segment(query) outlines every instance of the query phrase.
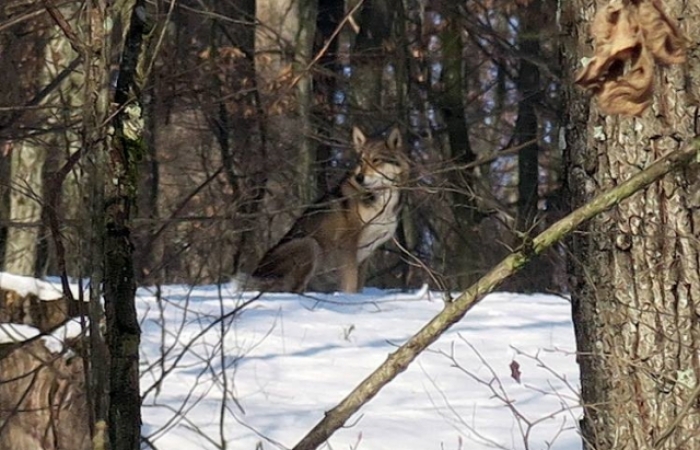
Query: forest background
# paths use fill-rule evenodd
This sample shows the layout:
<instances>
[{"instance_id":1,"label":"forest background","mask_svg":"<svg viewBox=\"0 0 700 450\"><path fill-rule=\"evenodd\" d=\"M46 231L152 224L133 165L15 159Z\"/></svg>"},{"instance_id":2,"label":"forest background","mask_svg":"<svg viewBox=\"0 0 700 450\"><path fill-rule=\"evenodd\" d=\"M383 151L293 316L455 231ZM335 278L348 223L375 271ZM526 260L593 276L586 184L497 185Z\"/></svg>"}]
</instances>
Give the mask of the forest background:
<instances>
[{"instance_id":1,"label":"forest background","mask_svg":"<svg viewBox=\"0 0 700 450\"><path fill-rule=\"evenodd\" d=\"M690 0L615 0L611 2L530 0L457 2L442 0L51 1L8 0L0 8L0 70L0 250L5 271L20 275L61 275L68 307L91 317L90 384L94 390L92 425L110 414L108 430L134 430L112 438L114 450L139 444L138 431L118 421L138 422L138 324L133 302L136 285L220 283L252 268L262 253L279 239L306 204L336 184L353 159L347 139L352 125L377 134L396 124L402 129L413 168L397 237L373 256L367 274L368 286L407 288L427 283L436 290L463 290L514 250L534 258L500 286L501 290L570 292L582 377L583 437L592 448L608 448L621 442L635 449L649 440L658 448L697 448L700 414L691 407L697 399L700 286L696 231L700 225L697 165L686 166L692 139L698 135L698 41L688 32L700 26L700 7ZM632 178L659 159L672 173L579 228L566 244L532 253L533 237L570 211ZM74 302L68 280L90 280L89 307ZM611 85L625 84L632 107L610 103ZM576 80L598 94L599 105L574 84ZM102 293L106 323L104 343L100 327ZM598 28L588 32L596 12L603 18ZM103 393L127 392L108 401Z\"/></svg>"}]
</instances>

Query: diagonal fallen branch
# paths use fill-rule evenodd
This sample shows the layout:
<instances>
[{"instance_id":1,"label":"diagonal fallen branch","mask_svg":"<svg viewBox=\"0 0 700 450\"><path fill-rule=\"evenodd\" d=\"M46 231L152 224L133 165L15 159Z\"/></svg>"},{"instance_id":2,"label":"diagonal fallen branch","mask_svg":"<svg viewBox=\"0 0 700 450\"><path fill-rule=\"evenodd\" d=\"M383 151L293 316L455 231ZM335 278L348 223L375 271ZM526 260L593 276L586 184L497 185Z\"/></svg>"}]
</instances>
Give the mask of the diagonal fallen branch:
<instances>
[{"instance_id":1,"label":"diagonal fallen branch","mask_svg":"<svg viewBox=\"0 0 700 450\"><path fill-rule=\"evenodd\" d=\"M371 399L387 384L408 367L415 358L454 324L463 318L465 314L487 294L492 291L508 277L515 273L530 260L560 240L584 222L603 212L677 168L684 166L700 151L700 140L660 158L647 168L611 190L602 194L557 222L536 237L527 248L513 253L506 258L452 302L446 304L444 309L404 344L393 353L371 374L334 408L324 414L325 416L292 450L313 450L322 444L367 402Z\"/></svg>"}]
</instances>

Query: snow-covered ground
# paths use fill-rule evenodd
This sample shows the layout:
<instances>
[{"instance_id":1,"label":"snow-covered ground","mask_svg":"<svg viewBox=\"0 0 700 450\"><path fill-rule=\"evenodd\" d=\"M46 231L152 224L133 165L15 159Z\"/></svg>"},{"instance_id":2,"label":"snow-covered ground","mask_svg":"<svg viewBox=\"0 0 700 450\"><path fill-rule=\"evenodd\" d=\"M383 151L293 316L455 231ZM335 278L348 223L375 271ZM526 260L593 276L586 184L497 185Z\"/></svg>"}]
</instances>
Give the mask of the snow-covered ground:
<instances>
[{"instance_id":1,"label":"snow-covered ground","mask_svg":"<svg viewBox=\"0 0 700 450\"><path fill-rule=\"evenodd\" d=\"M442 308L442 295L423 291L403 293L367 289L361 294L313 295L269 294L257 299L254 293L238 293L231 285L194 287L178 286L139 289L137 306L142 323L142 355L143 433L155 448L169 450L291 448L333 407L393 351ZM380 450L413 449L581 449L576 424L581 413L578 405L578 374L569 301L556 296L497 293L486 298L353 417L323 448Z\"/></svg>"}]
</instances>

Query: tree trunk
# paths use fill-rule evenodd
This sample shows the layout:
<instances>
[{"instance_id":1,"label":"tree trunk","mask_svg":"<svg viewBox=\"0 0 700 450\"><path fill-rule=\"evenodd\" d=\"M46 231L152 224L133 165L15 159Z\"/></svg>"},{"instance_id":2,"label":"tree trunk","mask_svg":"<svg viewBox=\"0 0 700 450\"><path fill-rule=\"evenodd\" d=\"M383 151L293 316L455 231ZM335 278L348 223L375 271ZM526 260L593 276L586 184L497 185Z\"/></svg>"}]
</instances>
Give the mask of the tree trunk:
<instances>
[{"instance_id":1,"label":"tree trunk","mask_svg":"<svg viewBox=\"0 0 700 450\"><path fill-rule=\"evenodd\" d=\"M477 156L471 146L469 123L466 116L465 101L469 94L469 79L465 75L471 70L467 65L469 60L465 58L465 51L463 40L464 25L459 18L458 4L444 4L441 12L446 17L454 17L440 33L440 42L442 46L444 70L443 81L444 89L436 96L435 103L441 112L445 122L449 141L450 159L460 167L475 163ZM450 241L445 247L447 253L449 272L446 274L454 279L454 286L468 286L478 278L481 247L473 238L473 230L482 218L470 187L474 184L474 170L470 168L450 171L450 185L452 191L448 201L454 218L450 220L454 232L448 234Z\"/></svg>"},{"instance_id":2,"label":"tree trunk","mask_svg":"<svg viewBox=\"0 0 700 450\"><path fill-rule=\"evenodd\" d=\"M589 222L571 241L572 302L585 414L581 424L584 441L588 449L700 449L700 412L698 405L700 330L698 315L700 305L699 242L694 232L700 227L698 167L694 166L669 175ZM696 135L700 69L697 56L689 53L687 65L655 68L655 90L650 108L637 119L603 115L598 106L573 87L569 91L569 124L567 128L568 182L574 207L584 204L595 195L628 179L659 157L686 144ZM565 66L571 74L579 68L582 57L591 55L589 25L595 11L587 0L564 2L562 35L571 37L564 47ZM691 37L700 25L700 7L695 0L669 0L661 3L671 21L680 24L682 32ZM636 3L651 5L651 0Z\"/></svg>"},{"instance_id":3,"label":"tree trunk","mask_svg":"<svg viewBox=\"0 0 700 450\"><path fill-rule=\"evenodd\" d=\"M144 36L149 30L142 13L147 9L144 0L123 3L114 13L113 19L121 19L125 32L120 58L119 72L113 102L119 108L112 121L115 132L107 150L110 163L108 167L109 175L105 179L104 281L105 312L110 360L108 431L111 450L139 450L141 440L141 421L139 379L139 359L140 329L135 304L136 285L133 258L134 248L131 235L133 214L137 196L138 167L136 163L145 151L144 124L142 117L142 100L137 94L143 92L144 75L143 56Z\"/></svg>"},{"instance_id":4,"label":"tree trunk","mask_svg":"<svg viewBox=\"0 0 700 450\"><path fill-rule=\"evenodd\" d=\"M84 200L87 196L84 191L87 181L83 174L79 160L82 144L80 136L81 117L85 97L84 72L80 69L71 71L56 88L48 101L58 106L52 112L53 116L49 122L59 129L53 133L52 143L47 164L53 172L46 180L46 210L44 216L50 227L52 248L47 256L50 263L45 265L49 272L79 278L85 277L86 262L84 258L85 243L83 237L87 235L86 227L89 215ZM57 79L79 56L62 30L55 26L54 35L49 43L49 53L53 58L47 60L47 67L53 79ZM77 28L80 20L77 11L80 5L70 2L61 6L60 10L70 25Z\"/></svg>"},{"instance_id":5,"label":"tree trunk","mask_svg":"<svg viewBox=\"0 0 700 450\"><path fill-rule=\"evenodd\" d=\"M396 0L367 0L361 7L361 12L355 14L359 28L352 51L351 104L355 116L353 121L362 125L372 133L387 124L374 122L377 118L385 120L389 123L397 122L396 111L389 107L389 102L383 101L390 90L383 84L383 75L387 65L391 59L387 46L393 35L393 26L399 4ZM348 11L356 6L357 0L348 0L346 8Z\"/></svg>"},{"instance_id":6,"label":"tree trunk","mask_svg":"<svg viewBox=\"0 0 700 450\"><path fill-rule=\"evenodd\" d=\"M43 171L47 156L46 149L55 137L51 132L23 138L7 146L11 149L10 178L9 182L10 192L10 224L7 235L7 243L4 260L4 270L18 275L35 276L37 267L37 255L42 216L44 187ZM36 79L23 86L38 92L51 84L63 65L71 61L70 46L64 33L55 25L49 32L44 43L42 59ZM37 128L46 130L61 121L60 109L47 107L39 110L26 119L28 123L27 129ZM62 98L59 91L54 88L44 98L41 104L45 106L60 104ZM24 76L30 77L34 74L23 73ZM67 48L69 53L62 53Z\"/></svg>"},{"instance_id":7,"label":"tree trunk","mask_svg":"<svg viewBox=\"0 0 700 450\"><path fill-rule=\"evenodd\" d=\"M518 153L518 213L515 227L518 231L527 232L534 224L538 209L538 202L539 170L538 163L539 145L537 141L538 135L538 118L536 112L537 105L540 100L540 80L539 69L532 61L540 58L540 48L538 30L542 25L541 20L541 4L540 0L534 0L525 7L520 8L520 19L522 27L518 35L521 56L516 85L520 97L518 105L518 115L515 126L513 144L520 145L536 140L521 149Z\"/></svg>"},{"instance_id":8,"label":"tree trunk","mask_svg":"<svg viewBox=\"0 0 700 450\"><path fill-rule=\"evenodd\" d=\"M315 179L311 170L315 159L314 147L311 143L311 78L308 72L314 34L317 4L317 0L256 0L256 7L255 64L257 81L263 110L266 116L264 141L267 146L266 153L276 159L268 161L270 167L284 167L291 160L294 168L298 196L305 204L313 199Z\"/></svg>"}]
</instances>

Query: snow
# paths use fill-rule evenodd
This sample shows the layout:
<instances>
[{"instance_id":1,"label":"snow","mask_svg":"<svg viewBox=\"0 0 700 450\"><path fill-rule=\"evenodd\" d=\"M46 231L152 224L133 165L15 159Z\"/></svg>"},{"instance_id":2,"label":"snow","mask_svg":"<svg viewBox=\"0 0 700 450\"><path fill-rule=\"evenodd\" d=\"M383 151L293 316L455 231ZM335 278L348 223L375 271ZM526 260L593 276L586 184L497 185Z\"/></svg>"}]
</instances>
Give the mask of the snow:
<instances>
[{"instance_id":1,"label":"snow","mask_svg":"<svg viewBox=\"0 0 700 450\"><path fill-rule=\"evenodd\" d=\"M230 449L255 449L260 441L264 449L291 448L332 408L396 349L443 308L442 295L428 292L392 293L369 289L358 295L310 295L268 294L247 305L241 313L217 323L216 319L255 298L257 293L236 293L234 286L196 288L171 286L163 289L160 303L145 290L139 291L142 323L142 391L144 395L144 434L160 449L212 449L225 438ZM569 301L560 297L541 295L491 294L364 407L322 449L523 449L525 434L530 448L581 449L581 443L575 427L580 415L578 405L578 372ZM520 366L522 385L511 377L510 364L514 359ZM532 426L516 418L516 409ZM165 361L157 362L165 351Z\"/></svg>"},{"instance_id":2,"label":"snow","mask_svg":"<svg viewBox=\"0 0 700 450\"><path fill-rule=\"evenodd\" d=\"M73 318L54 330L49 334L43 336L42 339L46 347L51 351L55 353L58 353L64 350L64 344L67 340L76 338L82 334L88 335L89 323L88 319Z\"/></svg>"},{"instance_id":3,"label":"snow","mask_svg":"<svg viewBox=\"0 0 700 450\"><path fill-rule=\"evenodd\" d=\"M49 351L56 353L63 351L66 340L75 338L83 333L83 327L79 318L73 318L51 332L40 337ZM41 335L41 331L36 327L28 325L9 323L0 323L0 344L19 343L32 339ZM85 318L85 322L86 332L89 321Z\"/></svg>"},{"instance_id":4,"label":"snow","mask_svg":"<svg viewBox=\"0 0 700 450\"><path fill-rule=\"evenodd\" d=\"M154 288L138 289L137 307L142 327L141 366L143 405L143 434L156 449L196 450L221 448L222 439L229 449L291 448L331 409L395 350L443 308L443 295L422 290L405 293L367 289L361 294L312 294L308 295L239 293L233 284L217 286L164 286L159 292ZM364 407L321 448L330 449L525 449L537 449L580 450L582 445L575 427L581 414L578 397L579 380L569 300L557 296L498 293L489 295ZM519 364L520 383L511 377L511 362ZM7 326L0 327L0 337Z\"/></svg>"},{"instance_id":5,"label":"snow","mask_svg":"<svg viewBox=\"0 0 700 450\"><path fill-rule=\"evenodd\" d=\"M60 299L62 295L60 287L49 282L30 277L16 275L5 272L0 272L0 288L17 292L22 297L30 294L34 295L40 299L46 301Z\"/></svg>"},{"instance_id":6,"label":"snow","mask_svg":"<svg viewBox=\"0 0 700 450\"><path fill-rule=\"evenodd\" d=\"M22 342L34 338L40 334L40 330L35 327L28 325L8 323L0 323L0 344L15 343Z\"/></svg>"}]
</instances>

